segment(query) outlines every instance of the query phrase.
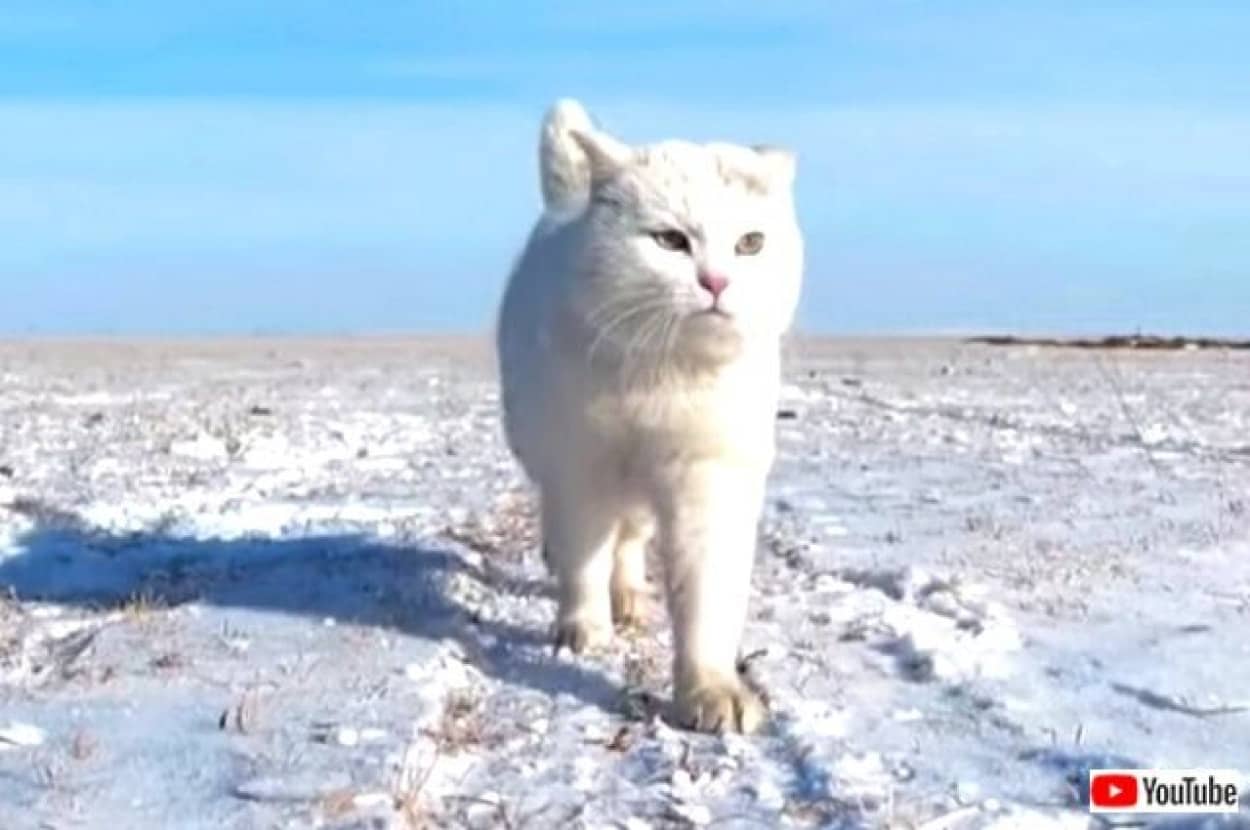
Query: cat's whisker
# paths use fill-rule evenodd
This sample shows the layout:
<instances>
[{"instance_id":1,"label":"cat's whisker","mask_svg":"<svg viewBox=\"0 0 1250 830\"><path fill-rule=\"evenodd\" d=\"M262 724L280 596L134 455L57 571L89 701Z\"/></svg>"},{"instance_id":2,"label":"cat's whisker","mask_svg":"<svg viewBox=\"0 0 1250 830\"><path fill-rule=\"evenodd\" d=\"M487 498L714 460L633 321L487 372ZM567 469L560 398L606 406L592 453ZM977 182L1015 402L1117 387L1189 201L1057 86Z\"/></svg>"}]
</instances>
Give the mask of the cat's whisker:
<instances>
[{"instance_id":1,"label":"cat's whisker","mask_svg":"<svg viewBox=\"0 0 1250 830\"><path fill-rule=\"evenodd\" d=\"M609 316L614 309L622 305L666 296L665 292L657 292L654 286L643 284L613 285L603 300L586 311L586 321L591 322L602 319L605 311Z\"/></svg>"},{"instance_id":2,"label":"cat's whisker","mask_svg":"<svg viewBox=\"0 0 1250 830\"><path fill-rule=\"evenodd\" d=\"M638 377L642 370L647 364L645 360L640 359L640 353L645 355L642 349L654 331L658 323L662 318L656 314L647 318L630 339L622 353L623 366L624 370L621 378L623 388L636 387Z\"/></svg>"},{"instance_id":3,"label":"cat's whisker","mask_svg":"<svg viewBox=\"0 0 1250 830\"><path fill-rule=\"evenodd\" d=\"M663 295L652 288L640 287L615 288L606 298L586 311L584 319L590 326L598 326L619 313L621 309L628 309L660 299Z\"/></svg>"},{"instance_id":4,"label":"cat's whisker","mask_svg":"<svg viewBox=\"0 0 1250 830\"><path fill-rule=\"evenodd\" d=\"M592 364L599 349L604 344L613 342L615 333L625 328L630 321L653 311L655 306L654 304L639 306L632 306L614 317L611 322L602 325L592 341L587 353L587 362Z\"/></svg>"},{"instance_id":5,"label":"cat's whisker","mask_svg":"<svg viewBox=\"0 0 1250 830\"><path fill-rule=\"evenodd\" d=\"M654 387L659 385L665 377L668 367L670 333L676 329L676 325L680 318L672 312L671 304L667 302L664 306L666 313L657 315L640 331L635 343L631 344L631 357L633 364L631 378L638 386Z\"/></svg>"},{"instance_id":6,"label":"cat's whisker","mask_svg":"<svg viewBox=\"0 0 1250 830\"><path fill-rule=\"evenodd\" d=\"M662 346L661 365L671 372L673 356L680 330L680 319L679 315L671 314L669 318ZM659 380L668 380L666 376Z\"/></svg>"},{"instance_id":7,"label":"cat's whisker","mask_svg":"<svg viewBox=\"0 0 1250 830\"><path fill-rule=\"evenodd\" d=\"M674 316L670 313L663 316L656 328L655 334L650 339L645 352L650 358L650 373L648 379L648 386L655 387L660 385L665 377L668 357L667 344Z\"/></svg>"},{"instance_id":8,"label":"cat's whisker","mask_svg":"<svg viewBox=\"0 0 1250 830\"><path fill-rule=\"evenodd\" d=\"M629 304L623 311L619 311L608 321L598 324L598 330L588 350L588 362L592 362L599 348L606 343L611 343L615 334L636 318L652 315L656 312L665 309L669 304L669 299L657 297L653 294L648 300Z\"/></svg>"},{"instance_id":9,"label":"cat's whisker","mask_svg":"<svg viewBox=\"0 0 1250 830\"><path fill-rule=\"evenodd\" d=\"M665 307L668 303L665 299L650 297L640 301L627 303L623 302L614 304L596 320L589 321L592 326L601 329L610 329L620 324L622 320L626 319L640 313L649 312Z\"/></svg>"},{"instance_id":10,"label":"cat's whisker","mask_svg":"<svg viewBox=\"0 0 1250 830\"><path fill-rule=\"evenodd\" d=\"M636 357L635 350L640 339L654 322L654 317L649 317L634 331L620 352L621 364L621 369L618 387L622 393L633 386L638 364Z\"/></svg>"}]
</instances>

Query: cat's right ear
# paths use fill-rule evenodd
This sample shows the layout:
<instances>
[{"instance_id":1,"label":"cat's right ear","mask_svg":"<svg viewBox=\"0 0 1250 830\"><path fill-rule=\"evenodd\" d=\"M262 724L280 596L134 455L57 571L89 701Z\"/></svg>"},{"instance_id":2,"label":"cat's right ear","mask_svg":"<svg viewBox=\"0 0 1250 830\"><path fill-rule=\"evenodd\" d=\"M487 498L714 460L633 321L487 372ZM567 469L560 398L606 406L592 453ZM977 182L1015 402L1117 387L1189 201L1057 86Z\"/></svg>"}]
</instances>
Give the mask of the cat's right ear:
<instances>
[{"instance_id":1,"label":"cat's right ear","mask_svg":"<svg viewBox=\"0 0 1250 830\"><path fill-rule=\"evenodd\" d=\"M756 145L752 147L763 161L770 182L778 186L788 188L792 186L796 175L797 159L796 154L791 150L771 145Z\"/></svg>"},{"instance_id":2,"label":"cat's right ear","mask_svg":"<svg viewBox=\"0 0 1250 830\"><path fill-rule=\"evenodd\" d=\"M568 133L577 143L587 157L591 174L592 183L606 180L612 178L632 159L633 151L629 146L607 134L596 130L572 130Z\"/></svg>"}]
</instances>

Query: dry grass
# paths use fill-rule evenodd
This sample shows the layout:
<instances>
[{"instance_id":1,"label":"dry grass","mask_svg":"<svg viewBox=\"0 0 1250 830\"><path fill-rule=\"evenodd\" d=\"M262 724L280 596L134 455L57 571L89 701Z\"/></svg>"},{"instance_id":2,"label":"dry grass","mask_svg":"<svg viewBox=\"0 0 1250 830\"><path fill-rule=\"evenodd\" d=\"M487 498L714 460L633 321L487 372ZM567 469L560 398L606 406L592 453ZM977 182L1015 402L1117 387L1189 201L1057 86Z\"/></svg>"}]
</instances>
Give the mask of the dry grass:
<instances>
[{"instance_id":1,"label":"dry grass","mask_svg":"<svg viewBox=\"0 0 1250 830\"><path fill-rule=\"evenodd\" d=\"M0 595L0 666L4 666L8 662L15 659L21 650L23 641L20 632L20 625L24 622L26 615L10 588L8 595Z\"/></svg>"},{"instance_id":2,"label":"dry grass","mask_svg":"<svg viewBox=\"0 0 1250 830\"><path fill-rule=\"evenodd\" d=\"M457 690L448 694L436 723L421 732L418 738L407 745L390 788L391 807L400 826L414 830L439 826L428 803L426 787L441 758L490 744L486 734L482 696L474 690ZM358 806L352 793L338 794L322 806L326 814L333 815L351 811Z\"/></svg>"},{"instance_id":3,"label":"dry grass","mask_svg":"<svg viewBox=\"0 0 1250 830\"><path fill-rule=\"evenodd\" d=\"M436 741L433 745L433 753L428 762L423 759L423 748L428 742L418 740L409 744L404 753L391 788L392 805L397 817L404 827L414 830L431 826L430 816L423 803L423 795L425 787L441 756L440 746Z\"/></svg>"},{"instance_id":4,"label":"dry grass","mask_svg":"<svg viewBox=\"0 0 1250 830\"><path fill-rule=\"evenodd\" d=\"M222 712L218 721L219 730L228 731L233 731L243 735L252 734L259 729L261 721L260 693L255 689L249 689L243 693L234 704Z\"/></svg>"},{"instance_id":5,"label":"dry grass","mask_svg":"<svg viewBox=\"0 0 1250 830\"><path fill-rule=\"evenodd\" d=\"M331 819L340 819L355 811L357 807L356 799L357 793L350 788L337 790L322 797L319 801L318 805L320 813L325 817Z\"/></svg>"},{"instance_id":6,"label":"dry grass","mask_svg":"<svg viewBox=\"0 0 1250 830\"><path fill-rule=\"evenodd\" d=\"M188 659L178 652L166 652L148 662L153 669L164 671L173 671L184 668L188 665Z\"/></svg>"},{"instance_id":7,"label":"dry grass","mask_svg":"<svg viewBox=\"0 0 1250 830\"><path fill-rule=\"evenodd\" d=\"M437 724L427 733L435 742L441 754L449 755L496 743L487 732L483 698L478 691L470 690L458 690L449 693L444 703L444 707Z\"/></svg>"},{"instance_id":8,"label":"dry grass","mask_svg":"<svg viewBox=\"0 0 1250 830\"><path fill-rule=\"evenodd\" d=\"M118 609L130 623L140 623L148 620L155 614L167 609L169 605L163 596L148 589L142 589L132 594L119 604Z\"/></svg>"},{"instance_id":9,"label":"dry grass","mask_svg":"<svg viewBox=\"0 0 1250 830\"><path fill-rule=\"evenodd\" d=\"M488 556L519 559L538 547L540 538L537 505L535 500L527 491L515 490L503 497L495 511L485 514L472 515L462 522L446 527L443 534L450 539Z\"/></svg>"},{"instance_id":10,"label":"dry grass","mask_svg":"<svg viewBox=\"0 0 1250 830\"><path fill-rule=\"evenodd\" d=\"M98 740L90 733L84 730L79 730L75 734L71 742L70 749L70 756L77 761L85 761L94 755L98 747Z\"/></svg>"}]
</instances>

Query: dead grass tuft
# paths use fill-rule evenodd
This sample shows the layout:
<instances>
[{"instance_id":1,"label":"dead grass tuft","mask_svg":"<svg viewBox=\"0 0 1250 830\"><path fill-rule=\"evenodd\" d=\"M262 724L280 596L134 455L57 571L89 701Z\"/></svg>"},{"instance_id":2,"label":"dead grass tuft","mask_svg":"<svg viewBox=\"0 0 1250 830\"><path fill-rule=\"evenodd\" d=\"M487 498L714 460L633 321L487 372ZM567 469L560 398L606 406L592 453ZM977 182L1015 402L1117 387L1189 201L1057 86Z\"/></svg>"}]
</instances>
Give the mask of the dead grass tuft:
<instances>
[{"instance_id":1,"label":"dead grass tuft","mask_svg":"<svg viewBox=\"0 0 1250 830\"><path fill-rule=\"evenodd\" d=\"M340 819L348 815L356 810L356 794L351 788L344 788L329 793L321 798L318 805L322 814L326 817L332 819Z\"/></svg>"},{"instance_id":2,"label":"dead grass tuft","mask_svg":"<svg viewBox=\"0 0 1250 830\"><path fill-rule=\"evenodd\" d=\"M624 688L622 693L621 710L623 716L631 720L646 722L660 716L664 710L664 703L651 689L661 686L665 679L665 668L659 655L650 649L626 655L623 667Z\"/></svg>"},{"instance_id":3,"label":"dead grass tuft","mask_svg":"<svg viewBox=\"0 0 1250 830\"><path fill-rule=\"evenodd\" d=\"M426 809L423 805L423 791L441 756L440 747L436 741L433 745L433 753L428 762L423 762L422 741L416 741L409 744L403 755L391 789L392 805L402 826L414 830L431 826L430 818Z\"/></svg>"},{"instance_id":4,"label":"dead grass tuft","mask_svg":"<svg viewBox=\"0 0 1250 830\"><path fill-rule=\"evenodd\" d=\"M132 594L121 603L118 608L128 621L137 623L145 621L155 614L170 607L163 596L148 589L142 589Z\"/></svg>"},{"instance_id":5,"label":"dead grass tuft","mask_svg":"<svg viewBox=\"0 0 1250 830\"><path fill-rule=\"evenodd\" d=\"M455 525L450 525L443 531L446 537L487 556L520 559L529 551L538 548L540 536L536 500L527 492L517 490L505 495L495 511L487 514L476 514Z\"/></svg>"},{"instance_id":6,"label":"dead grass tuft","mask_svg":"<svg viewBox=\"0 0 1250 830\"><path fill-rule=\"evenodd\" d=\"M259 691L255 689L249 689L242 694L236 703L223 711L218 720L219 729L226 731L232 731L242 735L253 734L259 729L261 720L260 713L260 698Z\"/></svg>"},{"instance_id":7,"label":"dead grass tuft","mask_svg":"<svg viewBox=\"0 0 1250 830\"><path fill-rule=\"evenodd\" d=\"M88 759L95 754L98 747L98 740L90 733L84 730L79 730L74 736L71 742L70 751L70 756L77 761L83 761Z\"/></svg>"},{"instance_id":8,"label":"dead grass tuft","mask_svg":"<svg viewBox=\"0 0 1250 830\"><path fill-rule=\"evenodd\" d=\"M441 754L453 754L492 743L487 733L483 699L478 691L470 690L457 690L448 694L438 722L427 734L435 741Z\"/></svg>"}]
</instances>

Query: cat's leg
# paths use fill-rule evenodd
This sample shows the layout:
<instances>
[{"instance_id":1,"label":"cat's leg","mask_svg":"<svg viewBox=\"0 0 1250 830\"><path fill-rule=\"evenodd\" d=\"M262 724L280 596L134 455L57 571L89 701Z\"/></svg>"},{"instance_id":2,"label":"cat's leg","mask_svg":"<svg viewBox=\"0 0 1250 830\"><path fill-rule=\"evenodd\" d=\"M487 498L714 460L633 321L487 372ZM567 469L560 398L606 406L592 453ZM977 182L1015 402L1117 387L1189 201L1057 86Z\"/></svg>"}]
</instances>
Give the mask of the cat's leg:
<instances>
[{"instance_id":1,"label":"cat's leg","mask_svg":"<svg viewBox=\"0 0 1250 830\"><path fill-rule=\"evenodd\" d=\"M638 625L642 622L648 590L646 579L646 557L647 547L655 531L654 522L650 516L634 512L621 521L615 551L611 582L612 621L617 625L626 627Z\"/></svg>"},{"instance_id":2,"label":"cat's leg","mask_svg":"<svg viewBox=\"0 0 1250 830\"><path fill-rule=\"evenodd\" d=\"M674 628L674 681L676 714L682 725L705 731L753 732L767 715L763 702L740 678L736 667L741 634L745 622L759 516L762 508L765 475L757 468L705 460L675 473L660 507L660 544L665 566L668 601Z\"/></svg>"},{"instance_id":3,"label":"cat's leg","mask_svg":"<svg viewBox=\"0 0 1250 830\"><path fill-rule=\"evenodd\" d=\"M600 489L561 482L559 486L544 487L542 493L542 529L544 541L544 555L557 580L558 608L555 630L556 649L567 647L576 653L608 644L613 633L609 585L611 581L618 529L618 515L613 501Z\"/></svg>"}]
</instances>

